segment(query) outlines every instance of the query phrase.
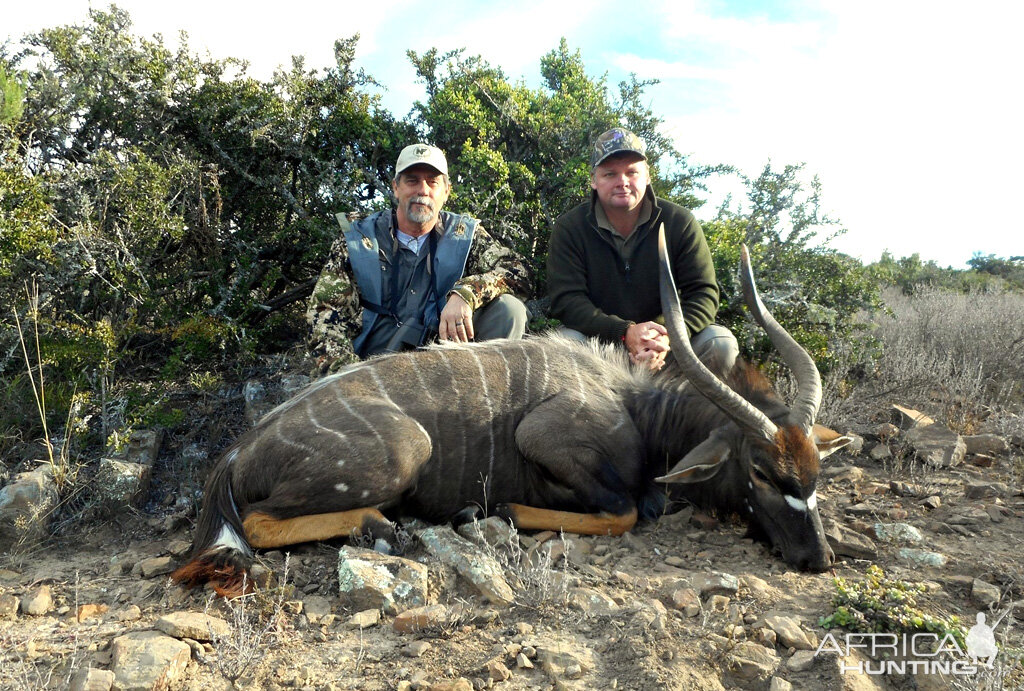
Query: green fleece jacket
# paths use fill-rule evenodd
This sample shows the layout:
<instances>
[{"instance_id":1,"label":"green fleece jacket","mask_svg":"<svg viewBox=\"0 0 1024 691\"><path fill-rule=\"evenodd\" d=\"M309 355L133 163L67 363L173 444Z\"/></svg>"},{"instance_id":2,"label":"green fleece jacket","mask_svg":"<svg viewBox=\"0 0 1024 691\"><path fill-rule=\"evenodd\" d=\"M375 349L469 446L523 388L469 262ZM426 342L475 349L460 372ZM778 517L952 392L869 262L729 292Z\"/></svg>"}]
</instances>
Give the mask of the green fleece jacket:
<instances>
[{"instance_id":1,"label":"green fleece jacket","mask_svg":"<svg viewBox=\"0 0 1024 691\"><path fill-rule=\"evenodd\" d=\"M651 218L634 232L639 234L629 264L625 262L609 237L598 228L594 208L596 196L557 218L551 235L547 265L550 314L568 327L611 343L621 340L630 324L651 321L663 322L659 293L657 238L659 225L664 223L674 277L691 337L711 323L717 312L720 297L711 255L701 227L690 211L671 202L656 198L649 185L645 197L653 203Z\"/></svg>"}]
</instances>

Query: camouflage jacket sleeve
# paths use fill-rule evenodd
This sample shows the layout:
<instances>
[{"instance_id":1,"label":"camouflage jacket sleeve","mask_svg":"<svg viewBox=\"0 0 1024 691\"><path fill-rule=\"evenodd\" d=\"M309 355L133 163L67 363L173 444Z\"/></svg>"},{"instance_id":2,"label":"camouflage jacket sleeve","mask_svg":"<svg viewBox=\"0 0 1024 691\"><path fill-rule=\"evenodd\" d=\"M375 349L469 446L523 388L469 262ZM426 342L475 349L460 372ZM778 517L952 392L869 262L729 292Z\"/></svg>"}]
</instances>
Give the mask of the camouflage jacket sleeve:
<instances>
[{"instance_id":1,"label":"camouflage jacket sleeve","mask_svg":"<svg viewBox=\"0 0 1024 691\"><path fill-rule=\"evenodd\" d=\"M528 273L524 262L509 249L493 238L482 226L478 225L475 232L464 275L455 285L451 291L463 297L473 310L480 308L504 293L518 293L522 295L527 294L529 284Z\"/></svg>"},{"instance_id":2,"label":"camouflage jacket sleeve","mask_svg":"<svg viewBox=\"0 0 1024 691\"><path fill-rule=\"evenodd\" d=\"M342 366L358 361L352 345L353 339L358 335L362 321L359 299L350 265L344 235L339 235L331 250L327 261L314 288L307 308L306 319L310 326L309 346L310 352L321 371L333 371Z\"/></svg>"}]
</instances>

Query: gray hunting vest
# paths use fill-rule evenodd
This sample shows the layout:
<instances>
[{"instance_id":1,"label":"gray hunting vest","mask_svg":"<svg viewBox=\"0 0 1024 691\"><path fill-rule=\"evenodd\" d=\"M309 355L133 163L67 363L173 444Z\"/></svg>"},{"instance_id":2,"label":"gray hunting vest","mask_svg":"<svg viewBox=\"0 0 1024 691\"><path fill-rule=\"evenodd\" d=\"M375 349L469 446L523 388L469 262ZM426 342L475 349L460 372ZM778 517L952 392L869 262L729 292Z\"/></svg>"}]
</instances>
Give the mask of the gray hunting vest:
<instances>
[{"instance_id":1,"label":"gray hunting vest","mask_svg":"<svg viewBox=\"0 0 1024 691\"><path fill-rule=\"evenodd\" d=\"M424 303L420 314L399 316L400 322L416 320L435 332L438 326L438 301L443 300L463 274L478 221L468 216L441 211L439 217L440 236L437 241L431 269L435 289ZM339 215L353 272L360 295L366 303L381 306L384 293L383 281L385 276L384 265L396 261L378 245L378 234L393 238L392 210L384 210L347 225ZM362 356L362 348L380 314L364 306L362 314L362 330L352 343L356 353Z\"/></svg>"}]
</instances>

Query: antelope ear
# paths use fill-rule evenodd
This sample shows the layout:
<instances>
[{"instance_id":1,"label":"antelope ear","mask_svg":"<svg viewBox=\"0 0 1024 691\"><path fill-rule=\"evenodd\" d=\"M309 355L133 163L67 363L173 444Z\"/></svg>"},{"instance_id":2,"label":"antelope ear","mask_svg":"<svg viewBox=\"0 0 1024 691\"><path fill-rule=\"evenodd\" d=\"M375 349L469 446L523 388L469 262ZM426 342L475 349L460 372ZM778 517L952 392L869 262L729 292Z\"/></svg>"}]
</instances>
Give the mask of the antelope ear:
<instances>
[{"instance_id":1,"label":"antelope ear","mask_svg":"<svg viewBox=\"0 0 1024 691\"><path fill-rule=\"evenodd\" d=\"M812 438L819 451L819 458L823 459L854 441L853 437L847 435L843 435L831 429L814 423L812 430Z\"/></svg>"},{"instance_id":2,"label":"antelope ear","mask_svg":"<svg viewBox=\"0 0 1024 691\"><path fill-rule=\"evenodd\" d=\"M710 437L693 449L669 471L666 475L655 478L655 482L678 483L695 483L709 479L719 472L729 456L730 448L729 442L719 434L720 430L716 430Z\"/></svg>"}]
</instances>

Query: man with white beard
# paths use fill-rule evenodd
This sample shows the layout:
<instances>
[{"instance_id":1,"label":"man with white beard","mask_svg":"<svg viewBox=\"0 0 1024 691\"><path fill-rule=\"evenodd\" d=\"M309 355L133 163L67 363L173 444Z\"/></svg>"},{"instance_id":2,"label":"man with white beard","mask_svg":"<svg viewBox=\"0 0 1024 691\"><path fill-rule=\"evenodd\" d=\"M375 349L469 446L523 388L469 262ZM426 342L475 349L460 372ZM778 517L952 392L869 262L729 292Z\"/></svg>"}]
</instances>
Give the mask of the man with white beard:
<instances>
[{"instance_id":1,"label":"man with white beard","mask_svg":"<svg viewBox=\"0 0 1024 691\"><path fill-rule=\"evenodd\" d=\"M441 210L452 190L445 153L433 146L419 143L405 147L398 158L392 186L397 207L352 222L343 214L337 214L343 233L334 246L312 294L306 317L312 328L311 349L322 371L331 371L364 357L419 347L435 339L461 341L522 337L528 320L525 305L509 293L525 290L527 271L521 262L488 235L477 219Z\"/></svg>"}]
</instances>

